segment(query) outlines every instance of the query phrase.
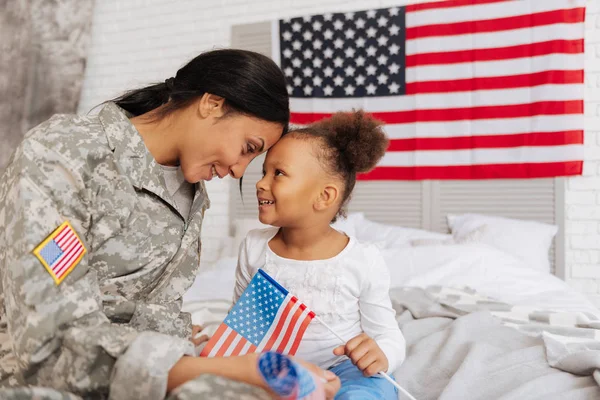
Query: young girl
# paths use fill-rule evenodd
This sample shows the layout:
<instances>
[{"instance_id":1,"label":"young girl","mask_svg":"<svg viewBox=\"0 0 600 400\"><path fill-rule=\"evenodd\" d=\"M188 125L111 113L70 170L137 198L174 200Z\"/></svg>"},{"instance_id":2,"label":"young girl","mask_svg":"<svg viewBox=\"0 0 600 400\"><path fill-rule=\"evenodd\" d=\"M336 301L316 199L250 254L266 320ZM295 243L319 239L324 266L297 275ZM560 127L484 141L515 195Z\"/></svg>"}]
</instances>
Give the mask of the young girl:
<instances>
[{"instance_id":1,"label":"young girl","mask_svg":"<svg viewBox=\"0 0 600 400\"><path fill-rule=\"evenodd\" d=\"M330 118L289 133L269 150L263 166L263 178L256 184L260 221L274 227L250 232L241 246L236 274L235 302L260 267L310 308L342 337L351 339L344 345L317 320L313 320L304 335L296 356L335 372L340 378L343 386L335 399L397 399L394 386L376 374L381 371L390 373L403 362L405 355L405 340L396 322L389 295L389 272L377 247L361 243L329 226L342 214L355 184L357 173L371 170L384 154L388 143L378 121L359 111L351 113L336 113Z\"/></svg>"}]
</instances>

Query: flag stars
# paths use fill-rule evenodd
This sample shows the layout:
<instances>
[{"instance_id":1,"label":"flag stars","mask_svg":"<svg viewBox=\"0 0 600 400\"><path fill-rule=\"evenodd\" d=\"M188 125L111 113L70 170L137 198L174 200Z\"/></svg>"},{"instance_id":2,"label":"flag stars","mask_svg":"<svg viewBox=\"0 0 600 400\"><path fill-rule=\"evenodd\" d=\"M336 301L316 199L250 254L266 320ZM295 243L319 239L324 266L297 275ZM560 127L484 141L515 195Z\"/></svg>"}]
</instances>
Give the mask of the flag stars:
<instances>
[{"instance_id":1,"label":"flag stars","mask_svg":"<svg viewBox=\"0 0 600 400\"><path fill-rule=\"evenodd\" d=\"M366 59L364 57L360 56L355 60L357 66L364 66L366 61Z\"/></svg>"},{"instance_id":2,"label":"flag stars","mask_svg":"<svg viewBox=\"0 0 600 400\"><path fill-rule=\"evenodd\" d=\"M345 32L345 35L346 39L353 39L355 35L356 32L355 31L351 29L347 29Z\"/></svg>"},{"instance_id":3,"label":"flag stars","mask_svg":"<svg viewBox=\"0 0 600 400\"><path fill-rule=\"evenodd\" d=\"M321 40L317 39L313 42L313 47L318 50L320 50L323 44L323 42Z\"/></svg>"},{"instance_id":4,"label":"flag stars","mask_svg":"<svg viewBox=\"0 0 600 400\"><path fill-rule=\"evenodd\" d=\"M400 68L400 66L395 63L392 63L389 67L389 72L392 74L397 74L399 72Z\"/></svg>"},{"instance_id":5,"label":"flag stars","mask_svg":"<svg viewBox=\"0 0 600 400\"><path fill-rule=\"evenodd\" d=\"M395 82L394 82L388 86L390 93L394 93L397 94L399 93L400 85L399 85Z\"/></svg>"},{"instance_id":6,"label":"flag stars","mask_svg":"<svg viewBox=\"0 0 600 400\"><path fill-rule=\"evenodd\" d=\"M373 46L368 46L370 47L366 49L367 53L368 56L373 57L376 55L377 49Z\"/></svg>"},{"instance_id":7,"label":"flag stars","mask_svg":"<svg viewBox=\"0 0 600 400\"><path fill-rule=\"evenodd\" d=\"M327 40L331 40L333 37L333 31L332 31L329 29L327 29L323 34L325 39Z\"/></svg>"},{"instance_id":8,"label":"flag stars","mask_svg":"<svg viewBox=\"0 0 600 400\"><path fill-rule=\"evenodd\" d=\"M379 84L386 84L388 79L388 76L384 74L380 74L377 78Z\"/></svg>"},{"instance_id":9,"label":"flag stars","mask_svg":"<svg viewBox=\"0 0 600 400\"><path fill-rule=\"evenodd\" d=\"M352 48L348 48L344 51L347 58L353 58L356 51L356 50Z\"/></svg>"},{"instance_id":10,"label":"flag stars","mask_svg":"<svg viewBox=\"0 0 600 400\"><path fill-rule=\"evenodd\" d=\"M376 33L377 35L377 31L374 27L370 27L366 32L368 37L373 38L375 38Z\"/></svg>"},{"instance_id":11,"label":"flag stars","mask_svg":"<svg viewBox=\"0 0 600 400\"><path fill-rule=\"evenodd\" d=\"M344 60L340 57L339 56L334 59L334 66L339 68L343 66L343 62Z\"/></svg>"},{"instance_id":12,"label":"flag stars","mask_svg":"<svg viewBox=\"0 0 600 400\"><path fill-rule=\"evenodd\" d=\"M299 77L295 77L294 80L294 86L300 86L302 83L302 79Z\"/></svg>"},{"instance_id":13,"label":"flag stars","mask_svg":"<svg viewBox=\"0 0 600 400\"><path fill-rule=\"evenodd\" d=\"M296 21L296 23L295 21L293 25L292 23L292 30L295 32L300 32L301 27L302 27L300 23Z\"/></svg>"},{"instance_id":14,"label":"flag stars","mask_svg":"<svg viewBox=\"0 0 600 400\"><path fill-rule=\"evenodd\" d=\"M309 77L312 76L313 70L309 67L305 67L303 70L303 74L305 77ZM258 289L259 291L262 289Z\"/></svg>"},{"instance_id":15,"label":"flag stars","mask_svg":"<svg viewBox=\"0 0 600 400\"><path fill-rule=\"evenodd\" d=\"M347 76L353 76L355 72L355 68L351 67L353 66L349 66L345 68L345 72Z\"/></svg>"},{"instance_id":16,"label":"flag stars","mask_svg":"<svg viewBox=\"0 0 600 400\"><path fill-rule=\"evenodd\" d=\"M346 85L345 91L346 95L353 95L355 90L355 89L352 85L348 85L347 87Z\"/></svg>"},{"instance_id":17,"label":"flag stars","mask_svg":"<svg viewBox=\"0 0 600 400\"><path fill-rule=\"evenodd\" d=\"M313 66L316 68L321 68L323 61L319 58L318 57L313 59Z\"/></svg>"},{"instance_id":18,"label":"flag stars","mask_svg":"<svg viewBox=\"0 0 600 400\"><path fill-rule=\"evenodd\" d=\"M290 41L292 37L292 33L289 31L285 31L282 35L285 41Z\"/></svg>"},{"instance_id":19,"label":"flag stars","mask_svg":"<svg viewBox=\"0 0 600 400\"><path fill-rule=\"evenodd\" d=\"M383 16L381 16L377 21L378 25L381 27L385 26L387 24L388 20L388 19Z\"/></svg>"},{"instance_id":20,"label":"flag stars","mask_svg":"<svg viewBox=\"0 0 600 400\"><path fill-rule=\"evenodd\" d=\"M397 55L399 52L400 48L397 44L393 43L389 48L389 50L390 54Z\"/></svg>"},{"instance_id":21,"label":"flag stars","mask_svg":"<svg viewBox=\"0 0 600 400\"><path fill-rule=\"evenodd\" d=\"M303 33L303 37L305 41L309 41L311 40L313 36L312 32L308 31L306 31Z\"/></svg>"},{"instance_id":22,"label":"flag stars","mask_svg":"<svg viewBox=\"0 0 600 400\"><path fill-rule=\"evenodd\" d=\"M381 65L385 65L387 63L388 59L388 57L382 54L377 59L378 63Z\"/></svg>"},{"instance_id":23,"label":"flag stars","mask_svg":"<svg viewBox=\"0 0 600 400\"><path fill-rule=\"evenodd\" d=\"M324 50L324 57L329 59L332 58L333 54L333 50L330 48L328 48Z\"/></svg>"},{"instance_id":24,"label":"flag stars","mask_svg":"<svg viewBox=\"0 0 600 400\"><path fill-rule=\"evenodd\" d=\"M376 14L376 11L374 10L369 10L368 12L367 10L367 14L366 12L368 18L375 18Z\"/></svg>"},{"instance_id":25,"label":"flag stars","mask_svg":"<svg viewBox=\"0 0 600 400\"><path fill-rule=\"evenodd\" d=\"M365 80L366 78L362 75L360 75L356 77L355 81L356 85L362 86L363 84L364 86Z\"/></svg>"},{"instance_id":26,"label":"flag stars","mask_svg":"<svg viewBox=\"0 0 600 400\"><path fill-rule=\"evenodd\" d=\"M362 48L364 47L366 43L366 39L362 38L364 37L359 37L356 41L355 43L358 48Z\"/></svg>"},{"instance_id":27,"label":"flag stars","mask_svg":"<svg viewBox=\"0 0 600 400\"><path fill-rule=\"evenodd\" d=\"M375 94L376 92L377 87L371 83L366 87L367 93L368 94Z\"/></svg>"},{"instance_id":28,"label":"flag stars","mask_svg":"<svg viewBox=\"0 0 600 400\"><path fill-rule=\"evenodd\" d=\"M352 20L354 17L355 13L353 12L348 12L344 14L345 18L348 20Z\"/></svg>"},{"instance_id":29,"label":"flag stars","mask_svg":"<svg viewBox=\"0 0 600 400\"><path fill-rule=\"evenodd\" d=\"M328 77L332 77L333 75L334 70L331 67L327 66L323 71L325 76Z\"/></svg>"},{"instance_id":30,"label":"flag stars","mask_svg":"<svg viewBox=\"0 0 600 400\"><path fill-rule=\"evenodd\" d=\"M389 39L385 36L380 36L377 40L379 46L385 46L387 44L388 40Z\"/></svg>"},{"instance_id":31,"label":"flag stars","mask_svg":"<svg viewBox=\"0 0 600 400\"><path fill-rule=\"evenodd\" d=\"M283 52L284 57L289 59L293 54L292 50L288 48L286 48Z\"/></svg>"},{"instance_id":32,"label":"flag stars","mask_svg":"<svg viewBox=\"0 0 600 400\"><path fill-rule=\"evenodd\" d=\"M292 45L294 49L295 50L300 50L302 46L302 43L300 41L296 40L293 43L292 41Z\"/></svg>"},{"instance_id":33,"label":"flag stars","mask_svg":"<svg viewBox=\"0 0 600 400\"><path fill-rule=\"evenodd\" d=\"M307 85L303 88L304 94L308 96L312 94L313 88L311 86Z\"/></svg>"},{"instance_id":34,"label":"flag stars","mask_svg":"<svg viewBox=\"0 0 600 400\"><path fill-rule=\"evenodd\" d=\"M367 67L367 75L375 75L376 72L377 74L377 67L372 64Z\"/></svg>"},{"instance_id":35,"label":"flag stars","mask_svg":"<svg viewBox=\"0 0 600 400\"><path fill-rule=\"evenodd\" d=\"M399 14L399 8L395 7L393 7L389 9L389 12L390 16L398 16Z\"/></svg>"},{"instance_id":36,"label":"flag stars","mask_svg":"<svg viewBox=\"0 0 600 400\"><path fill-rule=\"evenodd\" d=\"M344 82L344 80L341 76L337 75L334 79L334 84L337 86L342 86Z\"/></svg>"},{"instance_id":37,"label":"flag stars","mask_svg":"<svg viewBox=\"0 0 600 400\"><path fill-rule=\"evenodd\" d=\"M333 93L333 88L331 86L327 85L324 89L324 94L327 96L331 96Z\"/></svg>"},{"instance_id":38,"label":"flag stars","mask_svg":"<svg viewBox=\"0 0 600 400\"><path fill-rule=\"evenodd\" d=\"M338 38L332 43L334 43L334 47L340 49L343 47L344 43L344 41L342 39Z\"/></svg>"},{"instance_id":39,"label":"flag stars","mask_svg":"<svg viewBox=\"0 0 600 400\"><path fill-rule=\"evenodd\" d=\"M360 18L358 18L355 22L356 27L360 29L363 29L365 25L366 21L364 19Z\"/></svg>"},{"instance_id":40,"label":"flag stars","mask_svg":"<svg viewBox=\"0 0 600 400\"><path fill-rule=\"evenodd\" d=\"M307 50L304 50L303 54L305 59L310 59L312 57L313 53L310 49L305 49Z\"/></svg>"},{"instance_id":41,"label":"flag stars","mask_svg":"<svg viewBox=\"0 0 600 400\"><path fill-rule=\"evenodd\" d=\"M316 87L320 87L323 81L319 76L315 76L313 79L313 85Z\"/></svg>"},{"instance_id":42,"label":"flag stars","mask_svg":"<svg viewBox=\"0 0 600 400\"><path fill-rule=\"evenodd\" d=\"M389 34L393 36L398 34L400 30L400 29L397 25L393 24L393 25L389 27Z\"/></svg>"},{"instance_id":43,"label":"flag stars","mask_svg":"<svg viewBox=\"0 0 600 400\"><path fill-rule=\"evenodd\" d=\"M322 23L318 21L315 21L312 25L314 31L320 31L322 27Z\"/></svg>"},{"instance_id":44,"label":"flag stars","mask_svg":"<svg viewBox=\"0 0 600 400\"><path fill-rule=\"evenodd\" d=\"M343 23L341 20L337 20L333 22L334 29L339 30L341 30L342 29L344 24Z\"/></svg>"}]
</instances>

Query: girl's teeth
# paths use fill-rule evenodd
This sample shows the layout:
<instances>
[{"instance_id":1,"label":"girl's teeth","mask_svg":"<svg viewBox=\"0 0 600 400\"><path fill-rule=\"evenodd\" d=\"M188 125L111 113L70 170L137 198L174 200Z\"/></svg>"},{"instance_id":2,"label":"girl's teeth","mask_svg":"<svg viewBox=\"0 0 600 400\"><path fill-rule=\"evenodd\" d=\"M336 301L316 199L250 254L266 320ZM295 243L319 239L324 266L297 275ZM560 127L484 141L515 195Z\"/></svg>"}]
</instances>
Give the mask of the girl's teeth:
<instances>
[{"instance_id":1,"label":"girl's teeth","mask_svg":"<svg viewBox=\"0 0 600 400\"><path fill-rule=\"evenodd\" d=\"M215 166L212 166L212 176L213 178L217 176L217 172Z\"/></svg>"}]
</instances>

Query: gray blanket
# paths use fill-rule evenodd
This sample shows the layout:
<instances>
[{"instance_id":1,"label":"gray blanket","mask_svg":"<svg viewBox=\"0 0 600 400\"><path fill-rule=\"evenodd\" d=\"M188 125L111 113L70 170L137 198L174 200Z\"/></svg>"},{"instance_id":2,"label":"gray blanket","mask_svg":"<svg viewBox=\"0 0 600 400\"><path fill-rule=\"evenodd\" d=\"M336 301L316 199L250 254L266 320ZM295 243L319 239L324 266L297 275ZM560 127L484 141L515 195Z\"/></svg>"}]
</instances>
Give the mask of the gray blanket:
<instances>
[{"instance_id":1,"label":"gray blanket","mask_svg":"<svg viewBox=\"0 0 600 400\"><path fill-rule=\"evenodd\" d=\"M600 399L600 388L596 380L600 380L600 361L599 322L594 315L535 310L503 304L478 295L474 291L432 287L427 289L407 288L392 290L391 295L398 321L407 341L407 358L395 374L397 381L419 400L434 399Z\"/></svg>"}]
</instances>

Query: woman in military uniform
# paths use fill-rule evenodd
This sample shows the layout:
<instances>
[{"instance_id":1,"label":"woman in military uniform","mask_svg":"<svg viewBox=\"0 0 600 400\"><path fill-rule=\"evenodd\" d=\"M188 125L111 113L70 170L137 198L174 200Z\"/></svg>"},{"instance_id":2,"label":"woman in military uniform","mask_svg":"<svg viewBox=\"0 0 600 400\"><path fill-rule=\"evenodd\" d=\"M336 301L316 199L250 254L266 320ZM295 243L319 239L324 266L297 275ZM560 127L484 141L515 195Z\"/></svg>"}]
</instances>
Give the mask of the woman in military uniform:
<instances>
[{"instance_id":1,"label":"woman in military uniform","mask_svg":"<svg viewBox=\"0 0 600 400\"><path fill-rule=\"evenodd\" d=\"M287 130L289 118L288 97L283 74L271 60L256 53L238 50L218 50L200 54L163 83L136 90L104 104L97 116L57 115L28 132L0 180L0 271L2 296L0 300L2 347L0 366L1 386L37 387L29 392L49 397L68 393L85 398L138 399L162 399L169 391L206 374L259 386L263 385L256 368L256 355L218 359L190 357L193 353L191 318L181 311L182 294L190 287L199 269L200 233L204 213L210 204L203 181L226 177L240 178L251 160L272 146ZM330 377L329 391L334 393L339 383Z\"/></svg>"}]
</instances>

